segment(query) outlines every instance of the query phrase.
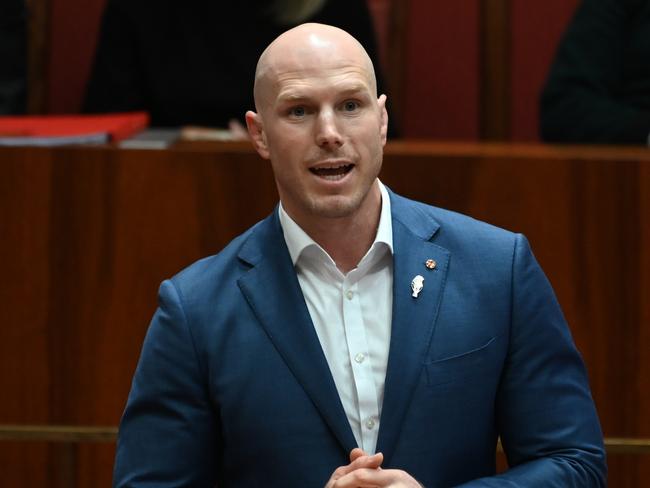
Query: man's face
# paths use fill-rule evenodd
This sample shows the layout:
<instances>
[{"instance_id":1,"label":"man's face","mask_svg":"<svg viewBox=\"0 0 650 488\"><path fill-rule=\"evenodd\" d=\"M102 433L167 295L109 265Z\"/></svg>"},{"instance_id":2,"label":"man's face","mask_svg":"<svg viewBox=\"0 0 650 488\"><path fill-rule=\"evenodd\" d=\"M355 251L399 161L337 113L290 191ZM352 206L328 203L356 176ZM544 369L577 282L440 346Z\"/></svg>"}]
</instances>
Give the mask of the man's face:
<instances>
[{"instance_id":1,"label":"man's face","mask_svg":"<svg viewBox=\"0 0 650 488\"><path fill-rule=\"evenodd\" d=\"M262 146L256 145L261 155L271 160L281 200L287 212L299 223L304 219L353 217L363 205L372 205L368 196L381 167L383 149L386 139L387 117L385 109L385 96L376 98L373 74L365 53L330 46L330 49L305 49L283 56L267 77L257 116L262 125Z\"/></svg>"}]
</instances>

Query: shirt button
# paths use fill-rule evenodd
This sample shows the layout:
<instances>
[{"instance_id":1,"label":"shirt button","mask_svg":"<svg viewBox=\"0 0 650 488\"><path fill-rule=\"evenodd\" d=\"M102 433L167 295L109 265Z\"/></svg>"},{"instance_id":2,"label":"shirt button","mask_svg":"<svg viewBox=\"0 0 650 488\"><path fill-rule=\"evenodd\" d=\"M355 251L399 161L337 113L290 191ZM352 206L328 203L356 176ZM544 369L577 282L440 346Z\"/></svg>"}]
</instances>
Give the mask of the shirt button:
<instances>
[{"instance_id":1,"label":"shirt button","mask_svg":"<svg viewBox=\"0 0 650 488\"><path fill-rule=\"evenodd\" d=\"M350 300L353 298L354 294L352 290L348 290L346 293L346 297Z\"/></svg>"},{"instance_id":2,"label":"shirt button","mask_svg":"<svg viewBox=\"0 0 650 488\"><path fill-rule=\"evenodd\" d=\"M370 430L372 430L373 429L375 425L375 421L371 418L369 418L366 422L366 427Z\"/></svg>"},{"instance_id":3,"label":"shirt button","mask_svg":"<svg viewBox=\"0 0 650 488\"><path fill-rule=\"evenodd\" d=\"M357 363L362 364L365 359L365 355L362 353L358 353L354 358Z\"/></svg>"}]
</instances>

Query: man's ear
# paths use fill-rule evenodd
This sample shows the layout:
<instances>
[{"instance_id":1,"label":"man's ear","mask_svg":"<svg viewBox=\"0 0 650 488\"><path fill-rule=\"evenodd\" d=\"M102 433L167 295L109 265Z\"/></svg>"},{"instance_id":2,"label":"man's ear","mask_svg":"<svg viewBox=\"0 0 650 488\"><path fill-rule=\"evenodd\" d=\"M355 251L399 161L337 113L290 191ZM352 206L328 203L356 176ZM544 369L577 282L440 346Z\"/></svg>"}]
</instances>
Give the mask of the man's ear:
<instances>
[{"instance_id":1,"label":"man's ear","mask_svg":"<svg viewBox=\"0 0 650 488\"><path fill-rule=\"evenodd\" d=\"M388 115L386 107L386 103L387 97L383 93L378 99L377 103L380 111L380 134L382 145L385 145L387 140Z\"/></svg>"},{"instance_id":2,"label":"man's ear","mask_svg":"<svg viewBox=\"0 0 650 488\"><path fill-rule=\"evenodd\" d=\"M249 135L258 154L265 159L269 159L270 155L262 120L260 115L252 111L247 111L245 115L246 123Z\"/></svg>"}]
</instances>

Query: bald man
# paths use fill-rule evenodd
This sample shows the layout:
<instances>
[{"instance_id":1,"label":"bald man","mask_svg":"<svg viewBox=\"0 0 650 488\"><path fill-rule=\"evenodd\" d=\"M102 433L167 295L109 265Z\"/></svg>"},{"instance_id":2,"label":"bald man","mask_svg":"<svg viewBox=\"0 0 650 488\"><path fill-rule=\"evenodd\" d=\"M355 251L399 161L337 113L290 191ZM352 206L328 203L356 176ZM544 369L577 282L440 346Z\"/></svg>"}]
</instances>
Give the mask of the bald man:
<instances>
[{"instance_id":1,"label":"bald man","mask_svg":"<svg viewBox=\"0 0 650 488\"><path fill-rule=\"evenodd\" d=\"M392 193L378 181L388 121L384 94L378 97L372 64L362 46L342 30L323 25L305 24L282 34L261 54L255 80L256 111L245 114L249 133L258 154L271 161L281 202L275 211L216 255L199 261L160 286L159 306L150 325L120 428L114 482L119 487L441 487L462 485L469 487L525 486L530 487L605 486L605 464L602 437L583 365L554 296L524 237L454 213L411 201ZM495 447L500 435L511 470L495 475Z\"/></svg>"}]
</instances>

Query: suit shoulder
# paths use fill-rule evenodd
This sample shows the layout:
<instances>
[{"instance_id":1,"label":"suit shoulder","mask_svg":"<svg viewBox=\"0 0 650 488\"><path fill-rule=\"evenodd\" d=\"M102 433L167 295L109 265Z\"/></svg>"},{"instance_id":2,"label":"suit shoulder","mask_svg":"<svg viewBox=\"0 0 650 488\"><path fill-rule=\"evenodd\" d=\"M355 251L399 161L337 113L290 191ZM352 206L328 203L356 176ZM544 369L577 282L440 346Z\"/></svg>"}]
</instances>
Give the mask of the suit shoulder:
<instances>
[{"instance_id":1,"label":"suit shoulder","mask_svg":"<svg viewBox=\"0 0 650 488\"><path fill-rule=\"evenodd\" d=\"M436 207L431 207L433 215L441 224L441 235L446 235L453 234L457 236L462 236L464 240L475 239L479 239L498 244L512 243L516 236L515 232L511 231L461 213Z\"/></svg>"},{"instance_id":2,"label":"suit shoulder","mask_svg":"<svg viewBox=\"0 0 650 488\"><path fill-rule=\"evenodd\" d=\"M479 242L495 244L499 246L511 245L516 238L516 233L460 213L412 200L393 194L392 202L394 210L394 218L400 221L410 229L424 229L419 232L426 234L433 225L436 233L436 240L473 243Z\"/></svg>"}]
</instances>

